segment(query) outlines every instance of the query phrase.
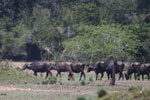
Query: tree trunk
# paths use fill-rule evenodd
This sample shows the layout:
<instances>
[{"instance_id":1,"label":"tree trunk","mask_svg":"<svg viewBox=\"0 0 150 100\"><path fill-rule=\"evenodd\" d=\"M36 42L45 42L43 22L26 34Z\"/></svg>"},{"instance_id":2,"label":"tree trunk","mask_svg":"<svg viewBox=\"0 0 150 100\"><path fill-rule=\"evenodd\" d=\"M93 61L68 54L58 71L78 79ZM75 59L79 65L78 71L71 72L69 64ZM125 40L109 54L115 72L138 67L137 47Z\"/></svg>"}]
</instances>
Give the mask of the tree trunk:
<instances>
[{"instance_id":1,"label":"tree trunk","mask_svg":"<svg viewBox=\"0 0 150 100\"><path fill-rule=\"evenodd\" d=\"M115 85L115 72L116 68L115 63L112 70L112 78L110 82L110 85L113 86Z\"/></svg>"}]
</instances>

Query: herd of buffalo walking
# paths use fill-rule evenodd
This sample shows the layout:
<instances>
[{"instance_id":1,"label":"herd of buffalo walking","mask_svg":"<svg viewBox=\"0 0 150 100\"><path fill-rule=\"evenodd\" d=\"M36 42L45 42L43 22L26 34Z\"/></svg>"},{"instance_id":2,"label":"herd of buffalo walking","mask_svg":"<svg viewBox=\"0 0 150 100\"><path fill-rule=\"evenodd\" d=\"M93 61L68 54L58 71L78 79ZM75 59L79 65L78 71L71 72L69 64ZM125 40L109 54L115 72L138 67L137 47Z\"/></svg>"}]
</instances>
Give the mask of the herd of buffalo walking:
<instances>
[{"instance_id":1,"label":"herd of buffalo walking","mask_svg":"<svg viewBox=\"0 0 150 100\"><path fill-rule=\"evenodd\" d=\"M32 70L33 71L35 76L37 76L37 72L46 72L46 77L44 78L47 78L49 74L52 76L52 74L51 70L55 70L57 71L56 78L59 74L61 78L61 72L69 72L68 76L68 80L74 80L74 73L81 73L80 75L80 79L78 80L81 80L82 76L86 79L86 76L84 71L85 67L86 66L87 66L87 72L94 71L96 75L96 80L98 80L98 75L100 72L101 76L100 80L102 80L103 76L104 76L104 72L106 72L108 79L109 80L111 76L112 78L113 68L115 68L115 73L118 74L119 74L119 81L122 77L123 80L125 75L126 80L132 79L131 78L132 74L134 74L134 79L137 80L137 79L140 80L140 76L142 75L142 80L144 80L144 75L147 75L148 80L150 79L150 75L149 77L150 71L150 63L146 63L134 62L131 63L127 66L125 67L127 68L126 72L124 72L125 64L123 61L119 61L114 59L111 57L105 61L98 61L93 64L84 64L80 62L72 63L74 62L61 62L55 63L47 61L37 61L33 62L30 64L26 64L23 66L23 70L28 69ZM116 67L113 67L114 66Z\"/></svg>"}]
</instances>

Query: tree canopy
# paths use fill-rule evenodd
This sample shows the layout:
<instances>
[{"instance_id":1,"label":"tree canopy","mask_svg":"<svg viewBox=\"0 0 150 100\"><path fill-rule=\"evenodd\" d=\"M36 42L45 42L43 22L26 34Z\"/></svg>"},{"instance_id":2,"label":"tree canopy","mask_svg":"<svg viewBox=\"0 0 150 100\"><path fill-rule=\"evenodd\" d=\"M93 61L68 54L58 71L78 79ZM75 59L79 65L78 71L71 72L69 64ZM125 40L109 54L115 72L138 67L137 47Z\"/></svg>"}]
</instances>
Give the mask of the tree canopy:
<instances>
[{"instance_id":1,"label":"tree canopy","mask_svg":"<svg viewBox=\"0 0 150 100\"><path fill-rule=\"evenodd\" d=\"M108 57L112 55L118 59L125 60L136 60L144 62L149 62L150 56L150 45L149 47L150 39L150 4L149 0L1 0L0 3L0 59L21 60L54 60L58 61L67 60L72 60L77 61L79 60L87 62L90 61L103 60Z\"/></svg>"}]
</instances>

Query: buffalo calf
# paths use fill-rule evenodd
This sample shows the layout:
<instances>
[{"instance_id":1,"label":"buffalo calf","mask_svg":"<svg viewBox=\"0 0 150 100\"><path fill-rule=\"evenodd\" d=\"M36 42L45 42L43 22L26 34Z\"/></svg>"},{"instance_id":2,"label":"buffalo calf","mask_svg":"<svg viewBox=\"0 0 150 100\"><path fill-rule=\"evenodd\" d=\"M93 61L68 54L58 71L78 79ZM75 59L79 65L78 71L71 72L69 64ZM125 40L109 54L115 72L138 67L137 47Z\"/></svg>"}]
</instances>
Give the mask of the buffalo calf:
<instances>
[{"instance_id":1,"label":"buffalo calf","mask_svg":"<svg viewBox=\"0 0 150 100\"><path fill-rule=\"evenodd\" d=\"M89 65L88 70L87 68L87 72L94 71L96 75L96 81L98 78L98 74L101 73L101 77L100 80L102 80L105 70L104 63L104 61L97 61L96 63Z\"/></svg>"}]
</instances>

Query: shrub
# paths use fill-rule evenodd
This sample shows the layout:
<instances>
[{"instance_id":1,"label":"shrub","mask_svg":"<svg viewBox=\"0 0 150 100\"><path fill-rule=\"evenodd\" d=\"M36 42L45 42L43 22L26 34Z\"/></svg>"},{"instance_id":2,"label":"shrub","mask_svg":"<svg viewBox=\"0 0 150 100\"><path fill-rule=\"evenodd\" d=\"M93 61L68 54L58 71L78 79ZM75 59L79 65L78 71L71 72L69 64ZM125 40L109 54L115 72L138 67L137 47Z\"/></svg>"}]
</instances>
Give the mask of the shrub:
<instances>
[{"instance_id":1,"label":"shrub","mask_svg":"<svg viewBox=\"0 0 150 100\"><path fill-rule=\"evenodd\" d=\"M43 84L56 84L57 82L57 78L52 76L50 77L46 80L41 83Z\"/></svg>"},{"instance_id":2,"label":"shrub","mask_svg":"<svg viewBox=\"0 0 150 100\"><path fill-rule=\"evenodd\" d=\"M93 82L93 78L91 76L89 79L89 82Z\"/></svg>"},{"instance_id":3,"label":"shrub","mask_svg":"<svg viewBox=\"0 0 150 100\"><path fill-rule=\"evenodd\" d=\"M87 99L83 96L79 97L77 97L77 100L85 100Z\"/></svg>"},{"instance_id":4,"label":"shrub","mask_svg":"<svg viewBox=\"0 0 150 100\"><path fill-rule=\"evenodd\" d=\"M137 88L132 86L132 87L129 88L128 91L133 91L137 89Z\"/></svg>"},{"instance_id":5,"label":"shrub","mask_svg":"<svg viewBox=\"0 0 150 100\"><path fill-rule=\"evenodd\" d=\"M102 89L98 91L98 98L100 98L108 94L107 93L104 89Z\"/></svg>"}]
</instances>

